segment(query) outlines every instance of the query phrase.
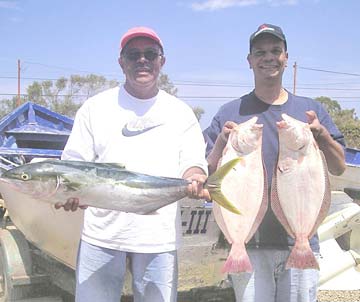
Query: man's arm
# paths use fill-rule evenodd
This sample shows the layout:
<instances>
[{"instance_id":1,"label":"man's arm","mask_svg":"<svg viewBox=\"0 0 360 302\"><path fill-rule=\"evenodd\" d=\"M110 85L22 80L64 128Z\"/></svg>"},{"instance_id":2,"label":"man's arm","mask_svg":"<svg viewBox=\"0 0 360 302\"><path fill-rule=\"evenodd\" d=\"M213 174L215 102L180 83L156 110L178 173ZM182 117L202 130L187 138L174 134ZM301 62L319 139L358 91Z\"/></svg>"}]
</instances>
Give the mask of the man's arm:
<instances>
[{"instance_id":1,"label":"man's arm","mask_svg":"<svg viewBox=\"0 0 360 302\"><path fill-rule=\"evenodd\" d=\"M232 129L238 125L235 122L227 121L224 125L221 132L218 136L213 147L213 148L207 157L208 164L209 174L210 175L216 171L218 164L218 163L222 156L223 152L224 149L227 143L229 135Z\"/></svg>"},{"instance_id":2,"label":"man's arm","mask_svg":"<svg viewBox=\"0 0 360 302\"><path fill-rule=\"evenodd\" d=\"M324 126L320 124L318 117L314 111L308 111L306 112L309 124L315 139L325 156L328 167L330 173L334 175L340 175L344 172L346 167L345 160L345 156L343 147L337 142L333 139L328 131Z\"/></svg>"}]
</instances>

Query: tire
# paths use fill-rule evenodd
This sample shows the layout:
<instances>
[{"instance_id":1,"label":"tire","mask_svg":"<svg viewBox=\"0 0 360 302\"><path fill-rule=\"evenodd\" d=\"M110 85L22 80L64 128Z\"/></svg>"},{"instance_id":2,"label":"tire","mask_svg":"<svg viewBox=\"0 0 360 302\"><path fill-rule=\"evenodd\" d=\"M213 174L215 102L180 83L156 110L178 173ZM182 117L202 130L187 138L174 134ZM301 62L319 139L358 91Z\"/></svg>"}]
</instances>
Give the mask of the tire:
<instances>
[{"instance_id":1,"label":"tire","mask_svg":"<svg viewBox=\"0 0 360 302\"><path fill-rule=\"evenodd\" d=\"M31 290L31 284L20 284L25 282L17 282L15 281L22 277L31 276L32 263L28 244L21 232L15 229L1 229L0 234L0 302L4 302L17 301L17 300L29 297Z\"/></svg>"}]
</instances>

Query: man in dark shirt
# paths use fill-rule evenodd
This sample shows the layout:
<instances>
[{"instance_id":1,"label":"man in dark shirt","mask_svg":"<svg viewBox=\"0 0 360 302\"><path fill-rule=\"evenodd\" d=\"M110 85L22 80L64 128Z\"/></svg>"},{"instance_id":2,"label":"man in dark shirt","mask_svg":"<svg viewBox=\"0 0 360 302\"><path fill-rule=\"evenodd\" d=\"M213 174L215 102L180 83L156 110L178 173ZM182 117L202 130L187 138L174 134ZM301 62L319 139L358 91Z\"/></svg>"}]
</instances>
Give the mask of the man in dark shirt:
<instances>
[{"instance_id":1,"label":"man in dark shirt","mask_svg":"<svg viewBox=\"0 0 360 302\"><path fill-rule=\"evenodd\" d=\"M285 36L280 27L269 24L263 24L250 36L250 52L247 58L250 66L254 74L255 88L252 92L222 106L213 119L211 124L204 132L207 148L208 161L210 174L215 171L231 130L235 126L248 120L254 116L258 117L257 123L263 124L263 132L262 151L268 179L269 193L272 180L273 172L278 158L279 142L276 123L282 119L280 114L284 113L309 124L314 137L325 156L329 171L335 175L340 175L345 169L344 151L343 146L345 145L343 137L322 105L312 99L293 95L282 87L282 77L288 61L287 45ZM313 269L284 269L291 248L294 244L294 240L289 237L269 206L265 216L253 238L247 243L247 250L254 268L253 274L243 273L231 275L237 301L256 302L315 302L319 272ZM311 247L315 254L319 255L319 240L317 234L310 239Z\"/></svg>"}]
</instances>

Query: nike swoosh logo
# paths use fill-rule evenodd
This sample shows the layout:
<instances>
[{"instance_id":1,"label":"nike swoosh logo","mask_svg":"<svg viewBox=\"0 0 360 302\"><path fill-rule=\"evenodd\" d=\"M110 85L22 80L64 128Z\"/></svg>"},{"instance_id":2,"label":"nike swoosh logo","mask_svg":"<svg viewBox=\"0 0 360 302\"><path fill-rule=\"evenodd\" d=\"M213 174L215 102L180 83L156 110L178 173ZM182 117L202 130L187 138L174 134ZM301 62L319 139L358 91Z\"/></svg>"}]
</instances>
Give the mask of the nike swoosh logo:
<instances>
[{"instance_id":1,"label":"nike swoosh logo","mask_svg":"<svg viewBox=\"0 0 360 302\"><path fill-rule=\"evenodd\" d=\"M122 135L126 137L131 137L139 135L147 132L153 129L163 125L164 124L160 124L152 126L147 128L136 130L132 130L128 129L127 124L123 127L122 131Z\"/></svg>"}]
</instances>

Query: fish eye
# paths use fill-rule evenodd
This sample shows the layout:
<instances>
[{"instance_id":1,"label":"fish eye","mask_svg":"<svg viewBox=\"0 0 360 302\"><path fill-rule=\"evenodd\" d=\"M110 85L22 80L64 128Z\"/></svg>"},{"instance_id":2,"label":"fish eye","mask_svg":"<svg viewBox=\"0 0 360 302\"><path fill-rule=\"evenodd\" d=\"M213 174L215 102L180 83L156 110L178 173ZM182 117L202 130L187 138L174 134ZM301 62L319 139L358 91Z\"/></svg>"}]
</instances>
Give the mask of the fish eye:
<instances>
[{"instance_id":1,"label":"fish eye","mask_svg":"<svg viewBox=\"0 0 360 302\"><path fill-rule=\"evenodd\" d=\"M22 173L20 177L21 177L21 179L25 181L30 179L29 175L25 173Z\"/></svg>"}]
</instances>

